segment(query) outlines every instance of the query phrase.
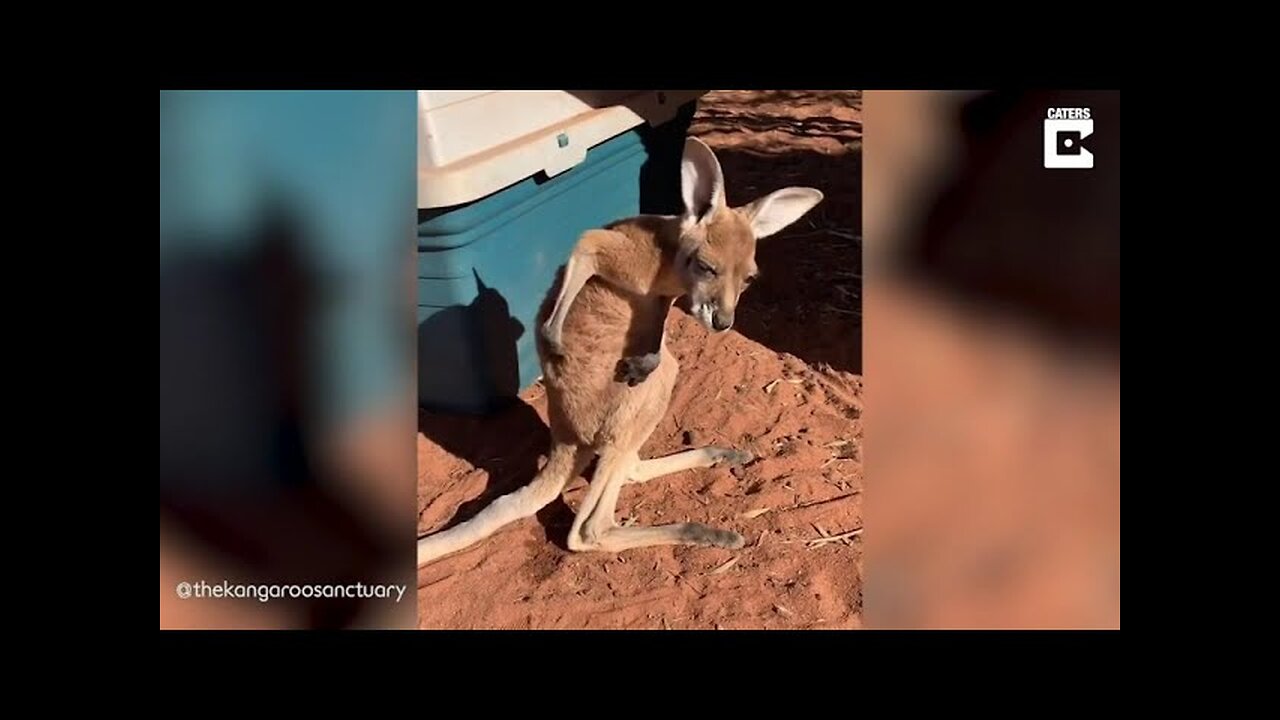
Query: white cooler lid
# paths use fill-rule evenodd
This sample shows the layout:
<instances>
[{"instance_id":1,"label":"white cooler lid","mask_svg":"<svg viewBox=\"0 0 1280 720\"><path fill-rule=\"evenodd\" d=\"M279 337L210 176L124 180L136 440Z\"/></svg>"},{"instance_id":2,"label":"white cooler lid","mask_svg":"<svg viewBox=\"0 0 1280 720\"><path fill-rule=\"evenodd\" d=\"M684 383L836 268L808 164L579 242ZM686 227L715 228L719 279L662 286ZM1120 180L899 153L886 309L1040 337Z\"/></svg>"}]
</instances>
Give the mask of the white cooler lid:
<instances>
[{"instance_id":1,"label":"white cooler lid","mask_svg":"<svg viewBox=\"0 0 1280 720\"><path fill-rule=\"evenodd\" d=\"M588 91L532 90L507 91L423 90L419 91L418 134L418 208L448 207L476 200L542 171L552 177L584 161L588 149L646 122L656 126L673 119L679 108L707 91Z\"/></svg>"}]
</instances>

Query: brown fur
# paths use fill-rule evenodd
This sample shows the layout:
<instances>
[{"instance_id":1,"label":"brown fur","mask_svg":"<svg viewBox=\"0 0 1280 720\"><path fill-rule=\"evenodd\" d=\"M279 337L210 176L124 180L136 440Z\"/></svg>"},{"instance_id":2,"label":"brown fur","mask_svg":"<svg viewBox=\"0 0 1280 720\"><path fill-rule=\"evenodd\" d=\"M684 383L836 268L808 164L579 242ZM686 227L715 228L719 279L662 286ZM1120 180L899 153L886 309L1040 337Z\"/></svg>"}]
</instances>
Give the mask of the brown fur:
<instances>
[{"instance_id":1,"label":"brown fur","mask_svg":"<svg viewBox=\"0 0 1280 720\"><path fill-rule=\"evenodd\" d=\"M680 295L701 293L719 298L731 311L754 271L755 240L748 221L739 210L721 207L707 223L691 228L676 217L642 216L613 223L607 229L587 231L574 249L575 256L593 261L594 274L568 308L559 349L540 333L537 343L552 408L552 437L597 449L613 439L607 411L629 387L614 380L617 360L658 351L661 356L659 367L670 365L671 380L677 369L673 356L657 347L671 303ZM702 246L696 255L719 269L717 277L689 283L679 263L682 248ZM537 317L539 328L552 316L564 277L560 277L547 296ZM661 384L668 375L646 379ZM665 412L665 402L658 413L658 421Z\"/></svg>"},{"instance_id":2,"label":"brown fur","mask_svg":"<svg viewBox=\"0 0 1280 720\"><path fill-rule=\"evenodd\" d=\"M529 486L500 498L470 521L418 541L419 564L475 543L507 522L531 515L556 497L570 478L583 470L593 456L598 457L596 469L567 539L570 549L612 551L661 544L689 544L741 548L741 535L691 522L652 527L618 527L613 513L621 486L690 468L749 461L750 454L721 448L702 448L642 462L637 453L665 414L678 371L677 361L664 344L664 326L670 307L678 296L688 294L694 306L714 307L731 317L741 292L756 272L754 253L760 227L767 234L795 220L822 197L811 189L788 189L736 210L724 205L719 165L705 145L690 139L686 149L686 214L678 217L640 216L584 233L538 313L537 345L547 390L552 446L546 466ZM658 360L639 383L618 382L618 361L647 356ZM781 210L767 211L768 200L781 197ZM697 270L701 262L714 268L715 274ZM563 325L548 322L559 310Z\"/></svg>"}]
</instances>

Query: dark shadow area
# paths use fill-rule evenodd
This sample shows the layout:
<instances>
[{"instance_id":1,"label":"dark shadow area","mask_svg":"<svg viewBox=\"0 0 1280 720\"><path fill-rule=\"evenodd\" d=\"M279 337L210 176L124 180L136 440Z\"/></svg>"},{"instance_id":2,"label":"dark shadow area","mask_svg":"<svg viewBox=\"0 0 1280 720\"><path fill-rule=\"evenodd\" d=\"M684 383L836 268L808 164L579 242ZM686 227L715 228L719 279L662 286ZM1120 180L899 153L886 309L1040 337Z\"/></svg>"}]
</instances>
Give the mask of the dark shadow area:
<instances>
[{"instance_id":1,"label":"dark shadow area","mask_svg":"<svg viewBox=\"0 0 1280 720\"><path fill-rule=\"evenodd\" d=\"M512 316L508 301L497 289L486 286L478 273L473 272L477 294L471 303L439 309L418 324L418 393L420 406L433 411L449 413L486 413L500 408L514 401L520 389L519 361L517 343L525 330L522 324Z\"/></svg>"},{"instance_id":2,"label":"dark shadow area","mask_svg":"<svg viewBox=\"0 0 1280 720\"><path fill-rule=\"evenodd\" d=\"M684 140L699 105L696 101L679 106L672 119L656 127L645 124L636 127L648 156L640 171L640 213L645 214L673 214L681 211L680 170ZM567 92L595 109L619 104L628 105L640 115L640 108L634 103L650 98L648 90L639 97L632 91L573 90ZM677 101L661 91L654 97L661 106Z\"/></svg>"},{"instance_id":3,"label":"dark shadow area","mask_svg":"<svg viewBox=\"0 0 1280 720\"><path fill-rule=\"evenodd\" d=\"M1120 314L1120 112L1118 92L1078 91L1070 92L997 92L980 95L965 105L955 120L965 139L963 162L913 234L915 242L905 247L899 260L908 271L965 299L1015 313L1072 339L1090 339L1119 350ZM1095 130L1086 145L1094 155L1093 169L1045 169L1042 163L1045 110L1056 107L1091 107Z\"/></svg>"},{"instance_id":4,"label":"dark shadow area","mask_svg":"<svg viewBox=\"0 0 1280 720\"><path fill-rule=\"evenodd\" d=\"M549 430L535 410L519 398L517 343L525 328L512 316L507 301L497 290L485 286L477 274L477 297L471 304L443 309L419 325L419 396L418 431L452 455L487 473L487 486L480 495L460 505L451 519L438 532L470 519L498 498L529 483L539 470L539 458L549 449ZM565 533L556 526L555 505L572 520L572 512L558 499L538 515L551 540L563 546ZM439 489L445 479L432 467L419 467L419 474ZM564 271L561 266L552 293L559 285Z\"/></svg>"},{"instance_id":5,"label":"dark shadow area","mask_svg":"<svg viewBox=\"0 0 1280 720\"><path fill-rule=\"evenodd\" d=\"M716 152L725 174L727 198L731 206L739 206L780 188L796 185L815 187L824 192L824 200L800 220L777 235L758 242L756 258L760 277L741 297L733 329L776 351L791 353L811 364L825 363L838 370L860 373L862 340L861 152L856 149L835 155L801 150L767 155L745 150L721 149Z\"/></svg>"},{"instance_id":6,"label":"dark shadow area","mask_svg":"<svg viewBox=\"0 0 1280 720\"><path fill-rule=\"evenodd\" d=\"M191 252L162 265L160 276L160 509L162 521L176 524L208 554L239 573L231 582L281 584L347 584L376 578L403 554L403 542L367 525L326 488L334 486L326 465L316 460L322 449L309 445L304 397L309 378L305 340L314 285L302 270L292 223L277 218L258 238L255 252L237 258L214 243L191 243L188 247L218 247L218 252ZM272 601L296 610L314 628L344 628L361 609L362 599L276 599Z\"/></svg>"},{"instance_id":7,"label":"dark shadow area","mask_svg":"<svg viewBox=\"0 0 1280 720\"><path fill-rule=\"evenodd\" d=\"M681 192L681 165L684 144L688 129L697 108L696 103L689 103L679 111L674 119L656 128L647 126L641 128L640 133L647 154L647 158L641 169L640 184L640 212L644 214L667 215L681 212L683 204Z\"/></svg>"},{"instance_id":8,"label":"dark shadow area","mask_svg":"<svg viewBox=\"0 0 1280 720\"><path fill-rule=\"evenodd\" d=\"M443 530L470 519L498 497L528 484L538 474L540 458L547 452L550 440L548 428L536 411L524 401L518 399L483 416L453 414L419 410L417 430L450 454L487 473L487 485L480 495L461 504L446 524L437 530ZM437 468L419 467L419 474L438 489L444 480ZM558 534L548 527L548 537L554 539Z\"/></svg>"},{"instance_id":9,"label":"dark shadow area","mask_svg":"<svg viewBox=\"0 0 1280 720\"><path fill-rule=\"evenodd\" d=\"M761 276L740 298L733 329L772 349L794 355L811 364L826 364L838 370L861 373L862 260L861 255L862 96L860 91L779 90L775 91L727 91L704 97L692 122L689 134L708 138L723 168L728 204L738 207L786 186L809 186L823 191L825 200L791 226L757 244L756 258Z\"/></svg>"}]
</instances>

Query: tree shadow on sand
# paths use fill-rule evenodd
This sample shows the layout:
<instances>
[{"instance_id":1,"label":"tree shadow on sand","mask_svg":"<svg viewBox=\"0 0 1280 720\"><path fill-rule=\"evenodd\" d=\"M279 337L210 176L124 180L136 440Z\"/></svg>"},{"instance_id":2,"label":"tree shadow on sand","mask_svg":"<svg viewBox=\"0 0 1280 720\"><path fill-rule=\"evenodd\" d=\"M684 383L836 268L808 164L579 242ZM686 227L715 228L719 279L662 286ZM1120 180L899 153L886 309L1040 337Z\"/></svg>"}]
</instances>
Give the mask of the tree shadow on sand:
<instances>
[{"instance_id":1,"label":"tree shadow on sand","mask_svg":"<svg viewBox=\"0 0 1280 720\"><path fill-rule=\"evenodd\" d=\"M824 201L796 223L775 236L759 241L756 257L761 277L740 299L734 330L776 351L790 353L810 364L827 364L836 369L856 373L861 373L862 288L861 227L861 149L834 154L798 149L767 154L726 147L715 151L725 173L727 198L734 207L783 187L797 185L816 187L824 193Z\"/></svg>"}]
</instances>

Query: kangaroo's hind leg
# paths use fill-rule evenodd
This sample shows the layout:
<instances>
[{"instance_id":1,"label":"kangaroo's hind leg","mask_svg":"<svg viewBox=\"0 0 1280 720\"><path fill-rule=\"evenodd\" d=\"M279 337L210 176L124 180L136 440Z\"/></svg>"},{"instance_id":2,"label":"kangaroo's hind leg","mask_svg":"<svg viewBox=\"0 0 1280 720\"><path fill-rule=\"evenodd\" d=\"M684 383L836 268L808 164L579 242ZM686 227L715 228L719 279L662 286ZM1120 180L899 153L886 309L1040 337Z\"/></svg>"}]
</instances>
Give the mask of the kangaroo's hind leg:
<instances>
[{"instance_id":1,"label":"kangaroo's hind leg","mask_svg":"<svg viewBox=\"0 0 1280 720\"><path fill-rule=\"evenodd\" d=\"M533 515L556 498L567 483L589 464L592 454L589 449L560 443L553 443L545 465L528 485L498 498L474 517L447 530L420 538L417 544L418 566L437 558L468 547L491 535L504 525Z\"/></svg>"},{"instance_id":2,"label":"kangaroo's hind leg","mask_svg":"<svg viewBox=\"0 0 1280 720\"><path fill-rule=\"evenodd\" d=\"M738 533L692 522L646 527L619 527L615 519L616 505L621 488L627 483L630 473L639 463L633 451L619 451L609 448L602 452L589 488L570 531L568 545L572 551L591 551L614 552L635 548L660 545L695 545L714 546L734 549L743 547L744 540Z\"/></svg>"},{"instance_id":3,"label":"kangaroo's hind leg","mask_svg":"<svg viewBox=\"0 0 1280 720\"><path fill-rule=\"evenodd\" d=\"M662 476L691 469L711 467L722 464L732 466L744 465L753 459L751 452L717 447L705 447L679 452L663 457L639 461L634 467L627 482L640 483Z\"/></svg>"},{"instance_id":4,"label":"kangaroo's hind leg","mask_svg":"<svg viewBox=\"0 0 1280 720\"><path fill-rule=\"evenodd\" d=\"M628 411L635 414L624 424L634 428L633 432L618 438L616 443L601 449L597 466L570 532L569 544L570 550L611 552L656 545L705 545L739 549L745 541L738 533L691 522L649 527L618 527L615 518L616 506L621 489L644 466L636 454L666 411L676 371L675 359L667 357L653 381L637 387ZM660 467L673 468L692 462L703 463L712 453L693 450L679 458L663 458L665 466L648 466L652 473Z\"/></svg>"}]
</instances>

